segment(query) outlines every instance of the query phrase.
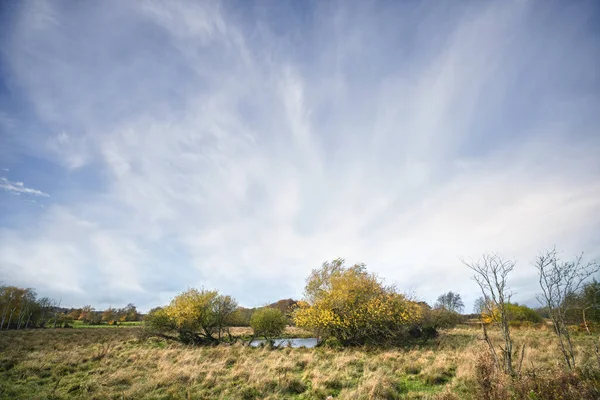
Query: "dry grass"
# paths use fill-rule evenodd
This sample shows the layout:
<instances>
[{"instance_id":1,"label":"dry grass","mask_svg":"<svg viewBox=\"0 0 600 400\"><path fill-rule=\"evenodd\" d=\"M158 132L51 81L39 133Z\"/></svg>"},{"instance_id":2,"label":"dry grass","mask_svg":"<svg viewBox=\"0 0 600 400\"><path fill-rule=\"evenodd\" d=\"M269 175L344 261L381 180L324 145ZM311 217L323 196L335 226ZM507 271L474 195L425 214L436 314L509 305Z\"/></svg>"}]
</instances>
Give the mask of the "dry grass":
<instances>
[{"instance_id":1,"label":"dry grass","mask_svg":"<svg viewBox=\"0 0 600 400\"><path fill-rule=\"evenodd\" d=\"M283 349L251 348L240 345L195 348L158 340L139 341L136 335L139 329L39 330L0 333L0 398L13 399L81 398L90 399L217 399L277 399L281 398L324 399L328 397L352 399L435 398L477 398L477 364L486 349L478 339L479 331L471 327L460 327L446 333L428 344L400 349L369 349L363 348L341 349ZM547 328L514 330L516 344L526 342L528 346L525 354L524 369L559 368L560 355L551 331ZM582 366L593 366L592 350L584 336L576 336L578 358ZM301 336L302 332L288 331L288 336ZM236 334L245 335L250 332L237 329Z\"/></svg>"}]
</instances>

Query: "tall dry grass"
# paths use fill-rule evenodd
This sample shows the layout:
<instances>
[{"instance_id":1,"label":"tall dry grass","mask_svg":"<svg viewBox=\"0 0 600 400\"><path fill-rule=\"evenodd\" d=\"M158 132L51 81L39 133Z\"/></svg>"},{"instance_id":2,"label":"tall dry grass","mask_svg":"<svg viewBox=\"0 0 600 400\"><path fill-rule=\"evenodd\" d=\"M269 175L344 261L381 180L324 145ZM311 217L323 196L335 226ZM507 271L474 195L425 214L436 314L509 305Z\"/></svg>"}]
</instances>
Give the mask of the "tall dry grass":
<instances>
[{"instance_id":1,"label":"tall dry grass","mask_svg":"<svg viewBox=\"0 0 600 400\"><path fill-rule=\"evenodd\" d=\"M443 399L482 398L482 378L486 348L478 338L480 330L470 327L460 327L449 331L429 343L390 349L362 348L336 349L332 348L292 349L249 348L240 344L214 347L191 347L155 339L139 342L136 329L54 330L0 332L0 398L13 399L81 398L90 399L273 399L285 398L324 399L328 397L350 399L438 398ZM533 382L530 373L545 374L562 370L560 355L556 341L550 329L543 327L515 329L513 335L517 344L527 343L523 365L523 376ZM594 356L585 336L575 335L576 350L581 367L594 369ZM513 389L499 376L490 384L503 386L508 394ZM520 394L535 386L531 381L529 386L521 388ZM492 338L499 341L499 332L491 331ZM300 332L289 331L290 336L299 336Z\"/></svg>"}]
</instances>

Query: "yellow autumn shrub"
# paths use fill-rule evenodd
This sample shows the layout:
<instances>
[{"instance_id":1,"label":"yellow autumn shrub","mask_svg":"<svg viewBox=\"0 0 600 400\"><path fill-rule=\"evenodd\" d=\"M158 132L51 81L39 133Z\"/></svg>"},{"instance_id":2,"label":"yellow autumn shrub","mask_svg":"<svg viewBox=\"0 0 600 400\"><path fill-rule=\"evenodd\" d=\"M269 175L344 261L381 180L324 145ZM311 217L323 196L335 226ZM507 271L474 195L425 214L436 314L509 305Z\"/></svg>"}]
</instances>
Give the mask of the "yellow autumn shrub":
<instances>
[{"instance_id":1,"label":"yellow autumn shrub","mask_svg":"<svg viewBox=\"0 0 600 400\"><path fill-rule=\"evenodd\" d=\"M345 266L343 259L337 259L329 263L324 263L320 269L312 271L305 289L305 301L299 303L294 315L294 321L297 326L311 330L318 336L322 338L334 337L344 344L387 343L397 341L405 336L409 326L421 317L422 309L417 303L409 301L393 287L386 287L375 274L368 273L364 264L357 264L349 267Z\"/></svg>"}]
</instances>

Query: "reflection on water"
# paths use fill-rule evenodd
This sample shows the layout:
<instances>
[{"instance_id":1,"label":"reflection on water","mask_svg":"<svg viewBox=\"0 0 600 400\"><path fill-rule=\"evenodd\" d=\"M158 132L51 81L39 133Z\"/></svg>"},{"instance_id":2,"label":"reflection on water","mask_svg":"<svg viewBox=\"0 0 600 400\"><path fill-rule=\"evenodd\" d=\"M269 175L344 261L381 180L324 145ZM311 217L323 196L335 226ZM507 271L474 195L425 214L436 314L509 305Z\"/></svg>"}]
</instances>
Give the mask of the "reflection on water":
<instances>
[{"instance_id":1,"label":"reflection on water","mask_svg":"<svg viewBox=\"0 0 600 400\"><path fill-rule=\"evenodd\" d=\"M289 346L293 348L299 348L301 347L312 348L316 347L317 343L317 338L284 338L282 339L274 339L274 346L279 347L285 347ZM257 347L266 342L265 340L253 340L250 344L251 347Z\"/></svg>"}]
</instances>

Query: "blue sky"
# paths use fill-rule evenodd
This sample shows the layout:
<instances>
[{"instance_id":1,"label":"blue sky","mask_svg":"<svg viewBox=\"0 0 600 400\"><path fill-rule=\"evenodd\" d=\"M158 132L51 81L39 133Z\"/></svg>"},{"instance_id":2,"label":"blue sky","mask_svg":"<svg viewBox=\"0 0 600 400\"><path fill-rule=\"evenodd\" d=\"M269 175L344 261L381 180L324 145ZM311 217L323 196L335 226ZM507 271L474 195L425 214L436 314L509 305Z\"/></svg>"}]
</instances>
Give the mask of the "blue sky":
<instances>
[{"instance_id":1,"label":"blue sky","mask_svg":"<svg viewBox=\"0 0 600 400\"><path fill-rule=\"evenodd\" d=\"M361 262L401 289L431 303L444 290L462 294L469 310L479 292L459 258L494 251L519 261L511 278L515 299L535 306L536 280L532 262L540 250L556 245L567 258L585 250L587 259L600 257L600 7L594 2L497 1L493 2L325 2L265 1L214 2L156 1L136 2L8 1L0 5L0 281L37 288L40 294L61 298L65 305L121 306L134 301L142 310L163 304L187 286L217 288L250 307L289 297L300 298L307 275L324 261L343 256L350 262Z\"/></svg>"}]
</instances>

